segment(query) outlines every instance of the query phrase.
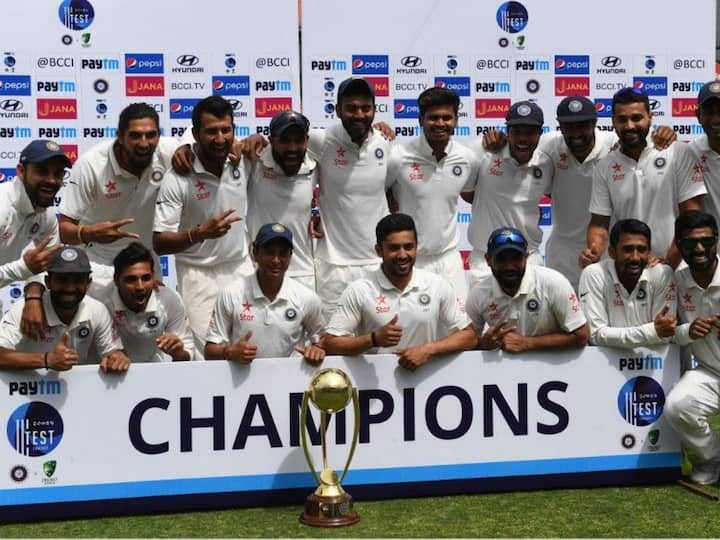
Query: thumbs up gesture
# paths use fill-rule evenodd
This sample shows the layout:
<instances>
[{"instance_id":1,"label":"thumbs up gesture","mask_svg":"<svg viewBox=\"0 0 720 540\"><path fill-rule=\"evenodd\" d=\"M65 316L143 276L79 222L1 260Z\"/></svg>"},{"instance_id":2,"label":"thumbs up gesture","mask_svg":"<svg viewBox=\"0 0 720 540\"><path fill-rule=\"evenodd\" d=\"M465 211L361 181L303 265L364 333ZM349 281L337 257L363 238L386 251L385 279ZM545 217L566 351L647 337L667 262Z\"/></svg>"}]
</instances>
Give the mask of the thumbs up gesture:
<instances>
[{"instance_id":1,"label":"thumbs up gesture","mask_svg":"<svg viewBox=\"0 0 720 540\"><path fill-rule=\"evenodd\" d=\"M228 347L225 354L227 359L236 361L245 364L249 364L255 357L257 353L257 346L251 343L250 340L252 336L252 331L248 331L244 338Z\"/></svg>"},{"instance_id":2,"label":"thumbs up gesture","mask_svg":"<svg viewBox=\"0 0 720 540\"><path fill-rule=\"evenodd\" d=\"M399 343L402 336L402 328L398 323L398 314L395 314L391 320L377 331L375 331L375 339L380 347L394 347Z\"/></svg>"},{"instance_id":3,"label":"thumbs up gesture","mask_svg":"<svg viewBox=\"0 0 720 540\"><path fill-rule=\"evenodd\" d=\"M58 342L53 350L47 354L47 360L48 368L58 371L63 371L71 369L78 362L78 355L75 349L68 347L69 339L69 334L65 333L60 341Z\"/></svg>"},{"instance_id":4,"label":"thumbs up gesture","mask_svg":"<svg viewBox=\"0 0 720 540\"><path fill-rule=\"evenodd\" d=\"M677 321L677 317L673 314L668 315L669 308L666 304L661 311L656 316L654 320L654 324L657 335L662 338L671 337L675 334L675 332Z\"/></svg>"}]
</instances>

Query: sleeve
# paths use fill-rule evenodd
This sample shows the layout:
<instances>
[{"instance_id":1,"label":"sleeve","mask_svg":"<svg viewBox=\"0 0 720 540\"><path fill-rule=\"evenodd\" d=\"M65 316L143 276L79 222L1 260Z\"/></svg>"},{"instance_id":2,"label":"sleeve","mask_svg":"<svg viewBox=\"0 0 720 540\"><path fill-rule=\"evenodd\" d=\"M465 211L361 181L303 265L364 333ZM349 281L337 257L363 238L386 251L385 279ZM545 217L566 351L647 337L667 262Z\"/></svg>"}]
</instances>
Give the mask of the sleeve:
<instances>
[{"instance_id":1,"label":"sleeve","mask_svg":"<svg viewBox=\"0 0 720 540\"><path fill-rule=\"evenodd\" d=\"M676 143L672 145L674 153L673 159L674 181L678 204L695 197L706 194L707 192L701 167L695 155L689 147L683 143Z\"/></svg>"},{"instance_id":2,"label":"sleeve","mask_svg":"<svg viewBox=\"0 0 720 540\"><path fill-rule=\"evenodd\" d=\"M396 182L399 176L401 156L400 155L400 149L395 145L390 146L390 152L388 162L385 184L385 190L391 189Z\"/></svg>"},{"instance_id":3,"label":"sleeve","mask_svg":"<svg viewBox=\"0 0 720 540\"><path fill-rule=\"evenodd\" d=\"M97 196L97 184L94 171L87 160L79 159L70 170L70 177L63 194L59 209L59 213L75 220L81 220L92 206Z\"/></svg>"},{"instance_id":4,"label":"sleeve","mask_svg":"<svg viewBox=\"0 0 720 540\"><path fill-rule=\"evenodd\" d=\"M14 282L24 280L29 278L33 275L31 270L27 266L21 254L21 256L16 260L0 265L0 288L7 286Z\"/></svg>"},{"instance_id":5,"label":"sleeve","mask_svg":"<svg viewBox=\"0 0 720 540\"><path fill-rule=\"evenodd\" d=\"M672 339L671 342L681 346L686 346L691 344L695 342L689 335L690 323L684 323L684 324L677 326L675 334Z\"/></svg>"},{"instance_id":6,"label":"sleeve","mask_svg":"<svg viewBox=\"0 0 720 540\"><path fill-rule=\"evenodd\" d=\"M180 224L184 200L184 195L181 182L173 172L167 172L162 182L156 202L155 213L153 227L153 232L178 232Z\"/></svg>"},{"instance_id":7,"label":"sleeve","mask_svg":"<svg viewBox=\"0 0 720 540\"><path fill-rule=\"evenodd\" d=\"M332 316L327 329L327 333L336 336L354 336L360 327L362 320L362 309L361 294L356 283L354 283L344 290L338 305Z\"/></svg>"},{"instance_id":8,"label":"sleeve","mask_svg":"<svg viewBox=\"0 0 720 540\"><path fill-rule=\"evenodd\" d=\"M53 211L49 211L44 217L42 226L39 228L38 232L33 235L33 242L36 247L46 236L52 235L52 238L47 246L52 246L59 243L59 232L58 221Z\"/></svg>"},{"instance_id":9,"label":"sleeve","mask_svg":"<svg viewBox=\"0 0 720 540\"><path fill-rule=\"evenodd\" d=\"M314 128L309 131L309 137L307 153L313 160L319 161L320 159L325 142L326 136L326 130L321 128Z\"/></svg>"},{"instance_id":10,"label":"sleeve","mask_svg":"<svg viewBox=\"0 0 720 540\"><path fill-rule=\"evenodd\" d=\"M562 138L562 133L559 131L553 131L551 132L543 133L540 138L539 142L538 147L541 151L552 157L554 153L558 147L559 143Z\"/></svg>"},{"instance_id":11,"label":"sleeve","mask_svg":"<svg viewBox=\"0 0 720 540\"><path fill-rule=\"evenodd\" d=\"M194 355L194 341L184 305L180 296L171 289L165 287L167 299L168 319L167 326L165 331L178 336L183 342L184 348L189 354L192 359Z\"/></svg>"},{"instance_id":12,"label":"sleeve","mask_svg":"<svg viewBox=\"0 0 720 540\"><path fill-rule=\"evenodd\" d=\"M613 212L613 207L607 179L603 173L607 163L604 159L594 169L592 181L592 190L589 208L590 213L605 216L612 216Z\"/></svg>"},{"instance_id":13,"label":"sleeve","mask_svg":"<svg viewBox=\"0 0 720 540\"><path fill-rule=\"evenodd\" d=\"M482 290L475 287L469 292L466 302L465 311L477 333L482 332L486 323L482 314L482 307L480 304L482 297Z\"/></svg>"},{"instance_id":14,"label":"sleeve","mask_svg":"<svg viewBox=\"0 0 720 540\"><path fill-rule=\"evenodd\" d=\"M0 347L15 350L22 340L22 335L20 329L20 323L23 301L19 301L9 310L5 313L0 322Z\"/></svg>"},{"instance_id":15,"label":"sleeve","mask_svg":"<svg viewBox=\"0 0 720 540\"><path fill-rule=\"evenodd\" d=\"M446 328L451 331L455 331L464 329L469 326L471 322L466 313L461 310L459 304L457 297L451 285L445 279L440 279L438 286L438 293L440 298L439 315L439 319Z\"/></svg>"},{"instance_id":16,"label":"sleeve","mask_svg":"<svg viewBox=\"0 0 720 540\"><path fill-rule=\"evenodd\" d=\"M116 327L113 323L111 315L106 306L99 304L92 322L94 332L93 335L93 341L96 349L101 359L113 352L124 348Z\"/></svg>"},{"instance_id":17,"label":"sleeve","mask_svg":"<svg viewBox=\"0 0 720 540\"><path fill-rule=\"evenodd\" d=\"M305 312L303 320L303 329L305 334L311 343L317 343L324 332L325 325L322 313L322 304L320 298L314 293L308 295L305 301Z\"/></svg>"},{"instance_id":18,"label":"sleeve","mask_svg":"<svg viewBox=\"0 0 720 540\"><path fill-rule=\"evenodd\" d=\"M572 332L584 325L587 321L581 307L576 294L567 278L554 271L549 285L551 289L550 295L551 299L551 308L558 324L561 329L566 332Z\"/></svg>"},{"instance_id":19,"label":"sleeve","mask_svg":"<svg viewBox=\"0 0 720 540\"><path fill-rule=\"evenodd\" d=\"M178 139L178 146L188 145L192 146L195 142L195 139L192 133L192 125L188 125L183 132L182 136Z\"/></svg>"},{"instance_id":20,"label":"sleeve","mask_svg":"<svg viewBox=\"0 0 720 540\"><path fill-rule=\"evenodd\" d=\"M206 336L206 342L213 343L231 343L233 331L233 304L230 290L226 289L221 289L217 296L213 312L210 319Z\"/></svg>"},{"instance_id":21,"label":"sleeve","mask_svg":"<svg viewBox=\"0 0 720 540\"><path fill-rule=\"evenodd\" d=\"M488 158L491 154L482 148L481 143L477 143L470 146L473 156L473 161L475 165L472 169L467 181L462 190L462 192L471 192L475 191L478 181L478 179L487 166L488 162Z\"/></svg>"}]
</instances>

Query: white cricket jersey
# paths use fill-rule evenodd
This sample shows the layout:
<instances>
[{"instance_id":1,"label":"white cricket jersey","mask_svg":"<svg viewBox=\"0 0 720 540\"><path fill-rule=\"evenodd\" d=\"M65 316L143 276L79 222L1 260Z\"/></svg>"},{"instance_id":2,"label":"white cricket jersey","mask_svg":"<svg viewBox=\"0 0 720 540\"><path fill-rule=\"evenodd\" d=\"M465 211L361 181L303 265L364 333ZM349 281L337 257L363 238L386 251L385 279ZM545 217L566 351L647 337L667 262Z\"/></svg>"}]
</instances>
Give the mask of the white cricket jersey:
<instances>
[{"instance_id":1,"label":"white cricket jersey","mask_svg":"<svg viewBox=\"0 0 720 540\"><path fill-rule=\"evenodd\" d=\"M365 335L378 330L390 321L394 316L398 314L398 325L402 327L402 336L399 343L391 349L377 348L371 351L380 353L407 347L417 346L446 337L448 330L461 330L470 325L469 319L460 309L453 289L449 282L433 273L414 268L411 280L404 290L400 291L389 281L380 267L370 277L357 280L349 284L342 296L328 326L328 334L339 336Z\"/></svg>"},{"instance_id":2,"label":"white cricket jersey","mask_svg":"<svg viewBox=\"0 0 720 540\"><path fill-rule=\"evenodd\" d=\"M620 219L634 218L645 222L652 231L651 252L663 258L671 246L674 234L674 220L678 214L678 205L687 200L706 193L703 177L689 148L683 143L676 143L664 150L658 150L649 144L642 152L637 162L617 149L613 150L597 165L593 178L593 189L589 208L591 213L611 217L610 227Z\"/></svg>"},{"instance_id":3,"label":"white cricket jersey","mask_svg":"<svg viewBox=\"0 0 720 540\"><path fill-rule=\"evenodd\" d=\"M185 350L193 357L194 345L192 334L183 303L178 293L166 286L159 286L151 295L144 311L137 313L127 308L119 295L117 288L113 289L112 295L106 304L111 313L116 330L119 334L127 354L132 362L160 362L171 361L171 357L162 352L157 346L156 339L163 334L167 333L176 335L183 341Z\"/></svg>"},{"instance_id":4,"label":"white cricket jersey","mask_svg":"<svg viewBox=\"0 0 720 540\"><path fill-rule=\"evenodd\" d=\"M28 268L22 256L24 250L31 241L36 245L49 235L53 235L50 245L56 244L58 240L58 226L54 208L34 208L25 190L25 184L17 177L12 181L0 184L0 288L10 284L16 281L25 280L33 275L32 271Z\"/></svg>"},{"instance_id":5,"label":"white cricket jersey","mask_svg":"<svg viewBox=\"0 0 720 540\"><path fill-rule=\"evenodd\" d=\"M78 364L89 364L96 363L113 351L122 350L123 346L117 333L114 329L110 313L102 303L88 296L84 296L72 321L66 326L57 316L50 299L50 293L47 289L43 295L43 304L48 326L41 341L32 340L23 335L20 330L24 300L18 300L4 316L0 325L0 347L14 350L19 352L38 353L50 352L63 337L65 333L69 333L68 347L75 349L79 355Z\"/></svg>"},{"instance_id":6,"label":"white cricket jersey","mask_svg":"<svg viewBox=\"0 0 720 540\"><path fill-rule=\"evenodd\" d=\"M668 306L668 317L676 314L676 289L672 267L662 264L645 268L642 273L634 289L630 292L620 283L615 266L615 261L607 258L601 262L589 265L583 271L580 278L579 295L582 308L587 318L591 334L589 339L593 345L609 347L628 348L657 345L669 342L669 338L658 337L653 320L664 307Z\"/></svg>"},{"instance_id":7,"label":"white cricket jersey","mask_svg":"<svg viewBox=\"0 0 720 540\"><path fill-rule=\"evenodd\" d=\"M517 228L525 236L530 251L537 251L542 240L542 231L539 226L540 216L538 202L543 195L549 194L552 187L553 165L549 156L537 148L529 161L521 165L511 156L507 145L498 153L484 152L479 141L475 149L480 158L477 177L470 180L462 191L474 193L472 208L472 219L468 228L468 239L475 250L485 252L487 248L487 241L494 229L505 226Z\"/></svg>"},{"instance_id":8,"label":"white cricket jersey","mask_svg":"<svg viewBox=\"0 0 720 540\"><path fill-rule=\"evenodd\" d=\"M138 233L140 242L152 250L152 229L156 200L164 175L172 169L171 160L179 142L173 138L161 137L149 165L143 172L140 178L121 168L113 150L116 140L104 141L81 154L71 170L71 175L63 194L59 209L60 214L79 221L80 226L105 221L114 221L132 217L136 222L122 227L122 231ZM111 266L115 255L136 239L121 238L111 243L92 242L85 247L90 261Z\"/></svg>"},{"instance_id":9,"label":"white cricket jersey","mask_svg":"<svg viewBox=\"0 0 720 540\"><path fill-rule=\"evenodd\" d=\"M294 354L294 346L299 345L304 346L307 339L316 344L323 332L324 325L320 298L314 292L291 278L286 277L275 299L271 303L259 287L256 274L234 282L231 286L221 289L218 295L208 329L206 341L212 343L224 343L233 344L244 339L248 332L253 331L249 342L257 346L257 357L276 358L288 357Z\"/></svg>"},{"instance_id":10,"label":"white cricket jersey","mask_svg":"<svg viewBox=\"0 0 720 540\"><path fill-rule=\"evenodd\" d=\"M561 331L572 332L584 325L586 321L577 297L568 280L557 271L541 266L527 264L519 289L512 298L501 289L492 273L482 275L469 293L465 308L477 331L481 333L486 323L490 326L506 321L513 322L517 327L517 331L524 336L537 336Z\"/></svg>"},{"instance_id":11,"label":"white cricket jersey","mask_svg":"<svg viewBox=\"0 0 720 540\"><path fill-rule=\"evenodd\" d=\"M697 165L700 171L703 175L708 195L703 201L703 210L715 217L716 221L720 222L720 154L711 149L708 143L707 135L703 135L695 139L688 143L697 161Z\"/></svg>"},{"instance_id":12,"label":"white cricket jersey","mask_svg":"<svg viewBox=\"0 0 720 540\"><path fill-rule=\"evenodd\" d=\"M457 218L458 198L465 184L477 174L477 161L473 152L463 145L451 139L445 149L446 154L440 161L436 160L424 134L403 144L393 147L388 166L388 174L386 189L391 189L398 203L399 211L409 215L414 219L418 236L418 256L438 255L457 248L458 241Z\"/></svg>"},{"instance_id":13,"label":"white cricket jersey","mask_svg":"<svg viewBox=\"0 0 720 540\"><path fill-rule=\"evenodd\" d=\"M205 266L242 260L248 256L248 246L247 233L245 225L247 177L246 168L242 162L237 168L227 159L220 178L206 170L196 154L193 164L193 171L187 176L180 176L171 170L167 172L159 192L157 199L153 228L154 232L179 232L186 231L229 209L235 209L233 216L241 216L242 220L234 223L224 236L195 243L187 249L175 254L175 261L196 266Z\"/></svg>"},{"instance_id":14,"label":"white cricket jersey","mask_svg":"<svg viewBox=\"0 0 720 540\"><path fill-rule=\"evenodd\" d=\"M377 256L374 249L376 243L375 228L380 219L389 213L384 189L390 148L390 143L376 130L371 130L367 138L360 147L352 141L342 125L338 123L324 130L312 129L310 133L308 152L319 164L318 182L320 189L318 201L324 235L317 243L316 258L337 265L363 265L377 263Z\"/></svg>"},{"instance_id":15,"label":"white cricket jersey","mask_svg":"<svg viewBox=\"0 0 720 540\"><path fill-rule=\"evenodd\" d=\"M281 223L293 233L293 253L287 273L288 277L314 275L312 241L308 229L311 213L313 190L317 181L317 163L307 155L297 174L291 177L286 176L283 170L274 160L271 147L267 145L258 161L253 164L248 180L248 198L247 223L250 241L254 239L261 226L268 223Z\"/></svg>"}]
</instances>

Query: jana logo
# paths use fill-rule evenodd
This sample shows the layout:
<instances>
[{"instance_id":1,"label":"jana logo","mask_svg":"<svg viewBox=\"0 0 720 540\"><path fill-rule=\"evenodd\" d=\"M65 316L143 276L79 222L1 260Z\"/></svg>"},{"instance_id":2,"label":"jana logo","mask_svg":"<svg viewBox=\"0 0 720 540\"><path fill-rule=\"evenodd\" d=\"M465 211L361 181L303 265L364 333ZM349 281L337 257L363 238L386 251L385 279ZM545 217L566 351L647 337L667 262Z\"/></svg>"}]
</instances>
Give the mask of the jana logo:
<instances>
[{"instance_id":1,"label":"jana logo","mask_svg":"<svg viewBox=\"0 0 720 540\"><path fill-rule=\"evenodd\" d=\"M521 32L528 25L528 11L521 2L511 1L500 5L496 14L496 21L500 28L504 31L512 34Z\"/></svg>"},{"instance_id":2,"label":"jana logo","mask_svg":"<svg viewBox=\"0 0 720 540\"><path fill-rule=\"evenodd\" d=\"M6 430L8 439L11 446L22 455L34 457L43 456L53 451L61 442L64 429L63 421L58 411L52 406L44 402L34 401L20 406L13 412L8 420Z\"/></svg>"},{"instance_id":3,"label":"jana logo","mask_svg":"<svg viewBox=\"0 0 720 540\"><path fill-rule=\"evenodd\" d=\"M58 13L61 23L68 28L72 30L83 30L89 27L92 23L94 19L94 8L88 0L63 0L59 7ZM88 38L89 41L89 33Z\"/></svg>"},{"instance_id":4,"label":"jana logo","mask_svg":"<svg viewBox=\"0 0 720 540\"><path fill-rule=\"evenodd\" d=\"M662 386L651 377L640 376L628 380L620 389L617 400L619 413L627 422L634 426L647 426L659 419L663 411L665 400L665 395Z\"/></svg>"}]
</instances>

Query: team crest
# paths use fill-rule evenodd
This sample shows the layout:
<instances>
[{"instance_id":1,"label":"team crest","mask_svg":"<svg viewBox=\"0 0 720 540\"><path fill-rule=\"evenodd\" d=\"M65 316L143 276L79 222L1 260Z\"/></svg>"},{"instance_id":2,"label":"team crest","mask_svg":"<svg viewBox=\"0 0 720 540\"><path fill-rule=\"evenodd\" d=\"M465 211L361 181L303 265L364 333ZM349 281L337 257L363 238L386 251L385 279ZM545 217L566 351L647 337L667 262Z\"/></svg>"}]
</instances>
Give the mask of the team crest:
<instances>
[{"instance_id":1,"label":"team crest","mask_svg":"<svg viewBox=\"0 0 720 540\"><path fill-rule=\"evenodd\" d=\"M542 170L540 168L536 167L533 170L533 176L537 179L538 179L542 178L543 174Z\"/></svg>"},{"instance_id":2,"label":"team crest","mask_svg":"<svg viewBox=\"0 0 720 540\"><path fill-rule=\"evenodd\" d=\"M148 317L147 322L147 326L151 328L153 328L157 326L159 322L158 316L152 315Z\"/></svg>"},{"instance_id":3,"label":"team crest","mask_svg":"<svg viewBox=\"0 0 720 540\"><path fill-rule=\"evenodd\" d=\"M296 310L292 308L288 308L285 312L284 314L286 319L290 321L294 320L297 316L297 312Z\"/></svg>"},{"instance_id":4,"label":"team crest","mask_svg":"<svg viewBox=\"0 0 720 540\"><path fill-rule=\"evenodd\" d=\"M80 328L78 332L78 336L81 338L86 338L88 337L90 333L90 329L88 327L84 326Z\"/></svg>"},{"instance_id":5,"label":"team crest","mask_svg":"<svg viewBox=\"0 0 720 540\"><path fill-rule=\"evenodd\" d=\"M30 230L31 234L33 234L37 233L40 227L39 222L38 224L37 222L33 224Z\"/></svg>"},{"instance_id":6,"label":"team crest","mask_svg":"<svg viewBox=\"0 0 720 540\"><path fill-rule=\"evenodd\" d=\"M526 306L528 310L532 312L536 312L539 308L539 303L537 299L532 298L527 301L527 302Z\"/></svg>"},{"instance_id":7,"label":"team crest","mask_svg":"<svg viewBox=\"0 0 720 540\"><path fill-rule=\"evenodd\" d=\"M659 169L663 168L666 164L666 159L662 157L657 157L654 162L655 167Z\"/></svg>"},{"instance_id":8,"label":"team crest","mask_svg":"<svg viewBox=\"0 0 720 540\"><path fill-rule=\"evenodd\" d=\"M76 260L78 256L78 252L75 249L71 248L66 248L68 249L63 249L60 255L60 256L64 261L69 262Z\"/></svg>"},{"instance_id":9,"label":"team crest","mask_svg":"<svg viewBox=\"0 0 720 540\"><path fill-rule=\"evenodd\" d=\"M235 167L232 172L232 177L236 180L240 179L241 174L239 169L236 167Z\"/></svg>"},{"instance_id":10,"label":"team crest","mask_svg":"<svg viewBox=\"0 0 720 540\"><path fill-rule=\"evenodd\" d=\"M458 165L456 165L452 168L452 172L454 176L461 176L463 171L462 172L462 167Z\"/></svg>"},{"instance_id":11,"label":"team crest","mask_svg":"<svg viewBox=\"0 0 720 540\"><path fill-rule=\"evenodd\" d=\"M384 156L384 152L381 148L377 148L375 151L375 157L378 159L382 159Z\"/></svg>"},{"instance_id":12,"label":"team crest","mask_svg":"<svg viewBox=\"0 0 720 540\"><path fill-rule=\"evenodd\" d=\"M638 291L637 295L637 299L640 300L642 300L646 298L647 294L645 289L641 288Z\"/></svg>"},{"instance_id":13,"label":"team crest","mask_svg":"<svg viewBox=\"0 0 720 540\"><path fill-rule=\"evenodd\" d=\"M428 305L430 303L431 299L429 295L425 293L424 293L419 296L419 300L420 304L424 305Z\"/></svg>"},{"instance_id":14,"label":"team crest","mask_svg":"<svg viewBox=\"0 0 720 540\"><path fill-rule=\"evenodd\" d=\"M161 170L157 169L152 171L151 176L152 181L156 182L160 182L164 176L164 172Z\"/></svg>"}]
</instances>

